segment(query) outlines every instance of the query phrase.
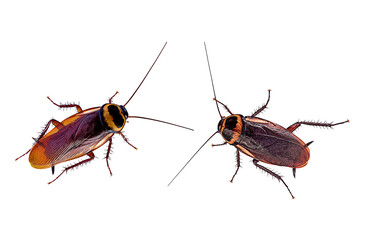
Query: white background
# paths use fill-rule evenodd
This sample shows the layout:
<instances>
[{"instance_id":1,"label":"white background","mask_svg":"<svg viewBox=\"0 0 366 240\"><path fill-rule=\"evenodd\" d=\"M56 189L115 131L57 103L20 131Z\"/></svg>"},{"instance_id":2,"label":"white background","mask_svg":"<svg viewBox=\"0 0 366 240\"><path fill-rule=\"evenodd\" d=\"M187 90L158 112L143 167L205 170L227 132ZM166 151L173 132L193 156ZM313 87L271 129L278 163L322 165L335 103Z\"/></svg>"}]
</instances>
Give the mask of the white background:
<instances>
[{"instance_id":1,"label":"white background","mask_svg":"<svg viewBox=\"0 0 366 240\"><path fill-rule=\"evenodd\" d=\"M106 1L15 1L0 2L0 34L1 124L0 199L1 239L222 239L295 239L330 238L365 239L365 218L364 95L365 65L366 61L365 6L363 1ZM157 118L195 128L194 132L144 120L130 119L123 132L139 150L135 151L118 136L114 137L110 166L114 174L111 178L104 159L106 145L95 151L96 160L63 176L53 184L46 185L53 177L50 170L32 169L26 157L14 162L16 158L32 146L33 139L50 118L61 120L75 113L74 109L62 111L48 101L46 95L58 102L77 102L83 109L103 105L116 90L121 93L114 98L116 103L124 104L138 85L166 40L167 46L145 83L127 107L130 114ZM299 120L351 121L332 130L303 126L295 132L306 142L313 140L309 165L297 171L297 178L293 179L291 169L269 166L282 175L296 197L293 201L283 185L254 167L249 157L242 155L242 167L232 185L229 181L235 170L235 149L231 146L211 148L210 143L222 143L222 138L218 135L202 150L171 186L166 187L170 180L198 148L216 129L219 119L214 102L203 44L207 43L218 99L226 103L233 112L249 115L267 99L267 88L273 90L268 110L259 116L286 127ZM56 165L56 173L60 173L67 164Z\"/></svg>"}]
</instances>

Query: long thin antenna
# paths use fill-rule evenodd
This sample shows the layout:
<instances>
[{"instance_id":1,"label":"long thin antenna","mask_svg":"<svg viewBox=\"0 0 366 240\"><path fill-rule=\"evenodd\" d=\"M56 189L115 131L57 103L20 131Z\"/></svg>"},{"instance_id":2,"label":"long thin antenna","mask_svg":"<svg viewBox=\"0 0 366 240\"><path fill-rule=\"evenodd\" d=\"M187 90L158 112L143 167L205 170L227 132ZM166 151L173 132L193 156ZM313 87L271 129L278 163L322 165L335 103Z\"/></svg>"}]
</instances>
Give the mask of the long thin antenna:
<instances>
[{"instance_id":1,"label":"long thin antenna","mask_svg":"<svg viewBox=\"0 0 366 240\"><path fill-rule=\"evenodd\" d=\"M189 130L194 131L193 129L179 125L172 123L160 120L150 118L138 116L130 116L127 118L138 118L148 120L154 121L167 124L182 128Z\"/></svg>"},{"instance_id":2,"label":"long thin antenna","mask_svg":"<svg viewBox=\"0 0 366 240\"><path fill-rule=\"evenodd\" d=\"M204 44L206 55L209 71L212 85L214 95L214 99L217 99L216 96L213 80L211 69L210 65L209 60L206 44L204 41ZM216 103L217 109L219 114L222 120L222 118L223 118L220 112L219 107L217 101L215 101Z\"/></svg>"},{"instance_id":3,"label":"long thin antenna","mask_svg":"<svg viewBox=\"0 0 366 240\"><path fill-rule=\"evenodd\" d=\"M170 185L177 177L189 163L201 149L214 135L218 133L217 130L215 133L208 138L205 142L195 153L187 162L175 176L170 182L168 185L169 187Z\"/></svg>"},{"instance_id":4,"label":"long thin antenna","mask_svg":"<svg viewBox=\"0 0 366 240\"><path fill-rule=\"evenodd\" d=\"M159 54L148 71L143 79L137 88L132 95L124 105L125 106L126 106L136 93L148 75L149 73L150 72L157 61L165 47L167 43L166 41L165 43Z\"/></svg>"}]
</instances>

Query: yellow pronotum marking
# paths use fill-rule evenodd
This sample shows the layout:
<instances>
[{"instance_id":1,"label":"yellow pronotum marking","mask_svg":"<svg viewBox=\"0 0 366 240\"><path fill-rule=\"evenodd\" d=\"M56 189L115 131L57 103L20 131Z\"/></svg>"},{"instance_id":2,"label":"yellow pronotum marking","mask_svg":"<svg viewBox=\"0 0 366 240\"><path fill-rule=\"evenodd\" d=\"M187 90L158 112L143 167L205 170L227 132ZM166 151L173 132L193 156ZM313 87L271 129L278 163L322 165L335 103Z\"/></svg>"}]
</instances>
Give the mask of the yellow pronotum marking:
<instances>
[{"instance_id":1,"label":"yellow pronotum marking","mask_svg":"<svg viewBox=\"0 0 366 240\"><path fill-rule=\"evenodd\" d=\"M228 117L227 117L223 123L220 134L222 135L222 133L225 128L226 119L230 117L231 117L235 116L237 119L237 123L234 129L233 130L233 135L230 141L225 140L230 144L232 144L237 140L238 140L241 133L243 127L243 123L241 117L238 115L232 115Z\"/></svg>"},{"instance_id":2,"label":"yellow pronotum marking","mask_svg":"<svg viewBox=\"0 0 366 240\"><path fill-rule=\"evenodd\" d=\"M108 126L109 127L113 130L118 132L122 130L124 126L126 121L125 117L121 111L120 107L118 105L114 104L106 104L103 108L103 117ZM108 110L109 105L110 106L112 105L116 106L119 110L120 115L121 115L124 120L124 122L122 126L121 127L117 127L114 122L112 117Z\"/></svg>"}]
</instances>

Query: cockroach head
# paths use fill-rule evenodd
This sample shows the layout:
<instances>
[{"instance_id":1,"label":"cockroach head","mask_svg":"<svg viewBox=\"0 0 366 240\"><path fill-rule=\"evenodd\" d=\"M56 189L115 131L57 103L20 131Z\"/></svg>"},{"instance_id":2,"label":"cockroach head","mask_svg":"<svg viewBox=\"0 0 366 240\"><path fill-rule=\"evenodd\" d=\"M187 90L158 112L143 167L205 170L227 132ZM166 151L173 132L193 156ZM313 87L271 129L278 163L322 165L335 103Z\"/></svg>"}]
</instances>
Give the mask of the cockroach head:
<instances>
[{"instance_id":1,"label":"cockroach head","mask_svg":"<svg viewBox=\"0 0 366 240\"><path fill-rule=\"evenodd\" d=\"M100 115L102 123L108 128L116 132L120 132L123 128L125 124L128 117L128 113L125 107L124 106L110 103L102 106L100 110Z\"/></svg>"}]
</instances>

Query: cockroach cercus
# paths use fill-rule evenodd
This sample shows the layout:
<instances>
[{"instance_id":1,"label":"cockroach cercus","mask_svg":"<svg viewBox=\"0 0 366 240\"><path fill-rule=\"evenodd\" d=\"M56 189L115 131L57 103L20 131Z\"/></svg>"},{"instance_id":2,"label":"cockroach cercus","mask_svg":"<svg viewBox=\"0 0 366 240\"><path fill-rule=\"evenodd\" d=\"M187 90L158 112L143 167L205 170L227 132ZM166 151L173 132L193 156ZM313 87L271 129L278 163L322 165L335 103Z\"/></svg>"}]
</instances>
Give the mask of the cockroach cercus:
<instances>
[{"instance_id":1,"label":"cockroach cercus","mask_svg":"<svg viewBox=\"0 0 366 240\"><path fill-rule=\"evenodd\" d=\"M192 129L175 124L150 118L138 116L129 116L125 107L130 101L139 89L153 67L164 49L167 43L165 43L159 54L143 79L135 91L124 105L113 104L112 100L119 91L109 98L109 102L100 107L91 108L84 110L77 104L57 104L47 97L52 103L60 108L76 108L77 113L60 122L54 119L52 119L48 122L38 138L35 141L33 147L24 154L16 159L16 160L29 153L29 161L32 167L39 169L51 168L53 175L55 170L55 165L87 155L88 158L65 168L51 183L58 179L61 175L69 170L91 161L95 157L93 151L108 142L108 148L105 157L108 169L111 175L113 175L108 162L112 144L112 138L114 134L118 134L131 146L136 149L121 132L126 122L127 118L138 118L160 122L187 129L192 130ZM52 123L55 127L48 132L47 131Z\"/></svg>"},{"instance_id":2,"label":"cockroach cercus","mask_svg":"<svg viewBox=\"0 0 366 240\"><path fill-rule=\"evenodd\" d=\"M349 122L349 120L337 123L305 121L299 121L286 128L267 120L255 117L266 108L270 99L270 90L268 90L268 97L267 102L250 116L244 116L240 114L233 114L228 107L216 98L212 74L207 51L206 45L204 43L206 55L216 106L221 119L218 124L218 130L206 140L206 141L196 152L176 175L169 184L170 185L174 180L194 157L201 149L215 134L220 133L226 142L211 146L219 146L229 144L236 148L236 170L231 179L232 183L241 165L240 158L240 151L253 159L253 164L260 169L282 182L286 187L293 199L294 197L289 188L280 175L274 172L268 168L260 164L259 162L292 168L294 177L295 177L297 168L302 168L308 163L310 155L309 145L314 141L305 143L293 133L299 126L304 125L317 126L331 128L331 127ZM219 109L219 103L231 114L227 117L222 116Z\"/></svg>"}]
</instances>

